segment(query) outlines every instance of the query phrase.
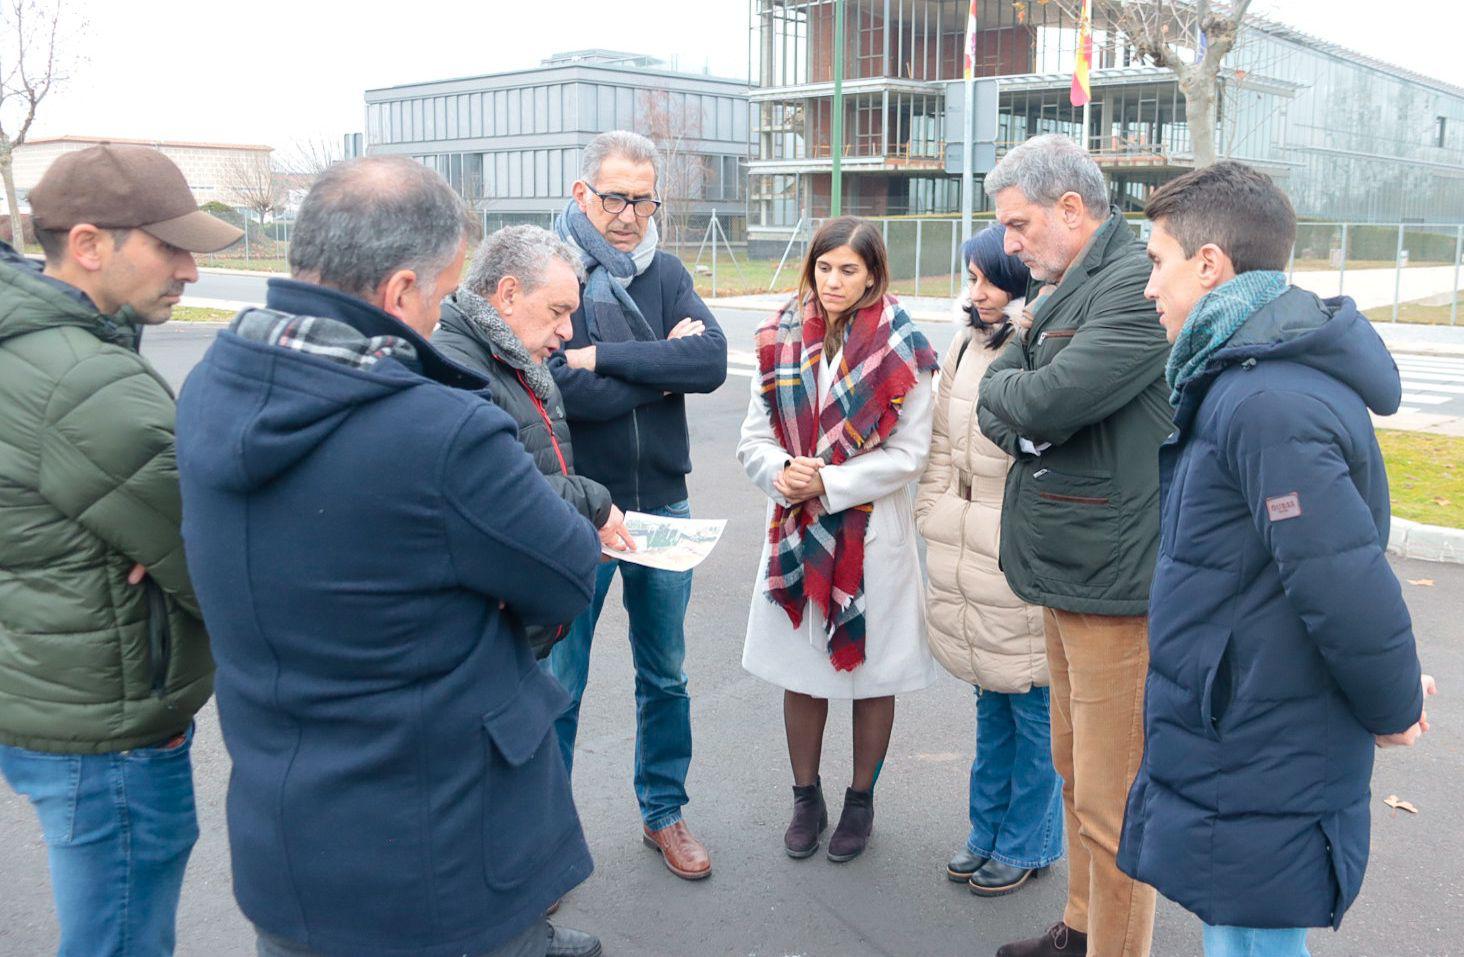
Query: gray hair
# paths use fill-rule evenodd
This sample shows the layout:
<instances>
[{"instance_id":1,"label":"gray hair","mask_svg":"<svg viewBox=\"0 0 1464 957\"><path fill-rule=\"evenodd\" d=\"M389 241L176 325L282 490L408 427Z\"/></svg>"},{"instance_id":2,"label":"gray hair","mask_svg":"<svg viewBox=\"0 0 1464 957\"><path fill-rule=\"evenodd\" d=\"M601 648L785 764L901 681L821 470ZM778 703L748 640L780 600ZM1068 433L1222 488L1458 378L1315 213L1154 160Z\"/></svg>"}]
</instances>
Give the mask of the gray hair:
<instances>
[{"instance_id":1,"label":"gray hair","mask_svg":"<svg viewBox=\"0 0 1464 957\"><path fill-rule=\"evenodd\" d=\"M548 230L535 225L516 225L502 228L486 238L474 256L462 284L485 300L493 294L503 278L511 276L517 279L526 293L531 293L544 284L551 259L558 259L570 266L579 282L585 282L586 275L580 254Z\"/></svg>"},{"instance_id":2,"label":"gray hair","mask_svg":"<svg viewBox=\"0 0 1464 957\"><path fill-rule=\"evenodd\" d=\"M596 182L603 161L610 156L618 156L635 163L651 163L656 180L659 184L662 168L662 159L657 147L650 139L640 134L624 130L612 130L596 136L585 146L580 179L593 186Z\"/></svg>"},{"instance_id":3,"label":"gray hair","mask_svg":"<svg viewBox=\"0 0 1464 957\"><path fill-rule=\"evenodd\" d=\"M1052 207L1066 192L1075 192L1081 197L1090 214L1099 218L1105 217L1110 206L1109 194L1100 169L1089 154L1070 138L1060 134L1046 134L1029 139L1009 151L984 178L984 192L993 197L1004 189L1015 187L1031 202Z\"/></svg>"},{"instance_id":4,"label":"gray hair","mask_svg":"<svg viewBox=\"0 0 1464 957\"><path fill-rule=\"evenodd\" d=\"M332 166L314 183L301 206L289 251L291 275L308 274L321 284L368 300L382 282L399 269L412 269L428 288L453 261L470 228L466 205L439 174L406 156L364 157Z\"/></svg>"}]
</instances>

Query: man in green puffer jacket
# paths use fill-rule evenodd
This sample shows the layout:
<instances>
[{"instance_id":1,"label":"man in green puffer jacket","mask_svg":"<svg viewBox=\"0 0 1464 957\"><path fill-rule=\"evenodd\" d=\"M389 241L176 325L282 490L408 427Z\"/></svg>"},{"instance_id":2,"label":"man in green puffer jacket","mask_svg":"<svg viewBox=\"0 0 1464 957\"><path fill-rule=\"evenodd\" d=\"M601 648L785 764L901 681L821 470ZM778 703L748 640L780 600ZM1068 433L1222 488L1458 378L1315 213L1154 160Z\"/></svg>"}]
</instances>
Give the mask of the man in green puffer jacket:
<instances>
[{"instance_id":1,"label":"man in green puffer jacket","mask_svg":"<svg viewBox=\"0 0 1464 957\"><path fill-rule=\"evenodd\" d=\"M1148 661L1147 608L1158 543L1158 448L1172 428L1164 371L1170 347L1143 292L1150 272L1146 255L1118 209L1110 206L1101 171L1080 146L1062 135L1038 136L1011 150L986 178L984 188L994 199L1008 254L1016 254L1051 291L1030 305L1031 326L990 365L981 384L978 419L982 432L1016 458L1006 480L999 562L1014 593L1043 608L1051 691L1053 761L1063 779L1069 855L1068 897L1063 918L1040 937L1007 944L998 957L1053 957L1088 953L1148 957L1156 892L1117 870L1116 854L1127 794L1143 753L1143 690Z\"/></svg>"},{"instance_id":2,"label":"man in green puffer jacket","mask_svg":"<svg viewBox=\"0 0 1464 957\"><path fill-rule=\"evenodd\" d=\"M240 231L199 211L179 169L160 152L139 146L103 145L59 157L30 194L34 225L47 259L44 270L0 242L0 450L0 774L36 808L47 844L63 953L171 954L176 910L185 864L197 835L189 754L193 716L211 694L212 668L207 639L185 565L180 531L181 505L174 454L174 398L167 384L137 352L142 326L166 322L186 283L198 279L192 253L220 249L241 237Z\"/></svg>"}]
</instances>

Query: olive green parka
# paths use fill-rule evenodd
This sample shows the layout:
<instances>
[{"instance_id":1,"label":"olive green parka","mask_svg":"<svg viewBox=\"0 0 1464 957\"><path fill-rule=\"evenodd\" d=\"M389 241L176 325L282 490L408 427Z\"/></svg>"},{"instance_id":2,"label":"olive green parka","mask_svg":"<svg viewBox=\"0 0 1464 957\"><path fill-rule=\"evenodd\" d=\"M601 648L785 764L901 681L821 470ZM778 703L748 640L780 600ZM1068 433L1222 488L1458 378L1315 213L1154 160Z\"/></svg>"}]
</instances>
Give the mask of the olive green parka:
<instances>
[{"instance_id":1,"label":"olive green parka","mask_svg":"<svg viewBox=\"0 0 1464 957\"><path fill-rule=\"evenodd\" d=\"M174 451L174 398L166 382L137 351L138 333L126 309L113 318L100 314L80 292L41 275L35 265L0 242L0 744L55 753L107 753L155 743L184 731L211 693L213 666L202 621L185 566L180 530L181 505ZM149 573L140 585L128 584L129 571L139 562Z\"/></svg>"}]
</instances>

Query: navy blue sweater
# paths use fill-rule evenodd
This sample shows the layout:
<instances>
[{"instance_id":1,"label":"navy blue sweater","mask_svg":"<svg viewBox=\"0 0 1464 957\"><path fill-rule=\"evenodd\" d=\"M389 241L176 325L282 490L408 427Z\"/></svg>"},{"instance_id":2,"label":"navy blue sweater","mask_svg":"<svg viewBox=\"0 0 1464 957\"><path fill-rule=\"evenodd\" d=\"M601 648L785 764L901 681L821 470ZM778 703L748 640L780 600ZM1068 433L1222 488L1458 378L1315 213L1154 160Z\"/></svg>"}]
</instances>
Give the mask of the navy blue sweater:
<instances>
[{"instance_id":1,"label":"navy blue sweater","mask_svg":"<svg viewBox=\"0 0 1464 957\"><path fill-rule=\"evenodd\" d=\"M1368 411L1396 412L1401 394L1400 377L1380 338L1348 299L1323 300L1293 288L1255 314L1182 392L1174 434L1160 452L1161 536L1149 611L1151 657L1145 705L1146 752L1128 800L1118 866L1211 924L1266 928L1337 926L1360 889L1369 849L1369 798L1375 735L1404 731L1418 720L1422 706L1420 671L1408 610L1384 553L1390 520L1387 477Z\"/></svg>"},{"instance_id":2,"label":"navy blue sweater","mask_svg":"<svg viewBox=\"0 0 1464 957\"><path fill-rule=\"evenodd\" d=\"M573 315L574 336L565 349L596 345L596 368L593 372L569 368L561 353L551 358L550 367L561 390L576 452L576 470L610 489L613 501L624 510L648 511L688 498L685 477L692 469L684 393L712 393L726 380L727 344L720 326L694 290L691 277L678 258L658 251L649 267L629 284L628 290L658 339L654 341L592 341L588 335L583 307ZM704 333L669 341L664 337L687 316L705 323Z\"/></svg>"},{"instance_id":3,"label":"navy blue sweater","mask_svg":"<svg viewBox=\"0 0 1464 957\"><path fill-rule=\"evenodd\" d=\"M213 640L219 720L233 764L227 803L234 890L242 912L262 930L320 953L345 957L451 957L488 952L535 921L552 902L589 876L591 864L552 727L568 695L537 667L520 625L568 621L589 603L599 551L596 531L549 487L517 440L514 421L482 395L486 380L445 360L410 329L358 299L301 282L270 280L269 308L341 320L367 336L389 334L410 340L420 360L386 359L364 370L222 332L188 379L179 402L177 442L188 566Z\"/></svg>"}]
</instances>

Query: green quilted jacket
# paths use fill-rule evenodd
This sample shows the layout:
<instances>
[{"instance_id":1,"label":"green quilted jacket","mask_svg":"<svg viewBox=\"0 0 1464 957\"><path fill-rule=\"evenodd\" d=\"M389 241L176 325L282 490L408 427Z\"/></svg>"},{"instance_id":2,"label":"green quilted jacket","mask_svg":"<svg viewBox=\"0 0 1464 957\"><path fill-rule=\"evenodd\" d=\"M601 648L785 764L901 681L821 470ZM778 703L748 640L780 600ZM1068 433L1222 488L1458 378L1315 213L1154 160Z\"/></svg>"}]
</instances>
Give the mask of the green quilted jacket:
<instances>
[{"instance_id":1,"label":"green quilted jacket","mask_svg":"<svg viewBox=\"0 0 1464 957\"><path fill-rule=\"evenodd\" d=\"M0 610L0 743L40 751L67 753L104 753L157 743L184 730L211 693L213 668L208 642L185 566L180 529L181 505L174 451L174 398L166 383L136 351L137 334L126 313L110 319L41 274L0 242ZM128 585L127 575L136 562L150 573L141 585Z\"/></svg>"}]
</instances>

